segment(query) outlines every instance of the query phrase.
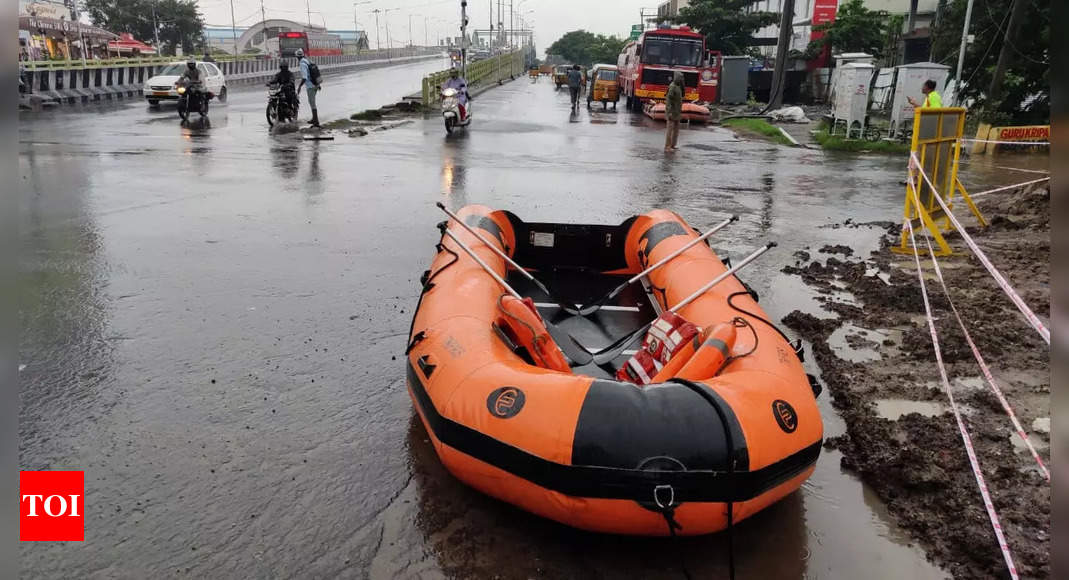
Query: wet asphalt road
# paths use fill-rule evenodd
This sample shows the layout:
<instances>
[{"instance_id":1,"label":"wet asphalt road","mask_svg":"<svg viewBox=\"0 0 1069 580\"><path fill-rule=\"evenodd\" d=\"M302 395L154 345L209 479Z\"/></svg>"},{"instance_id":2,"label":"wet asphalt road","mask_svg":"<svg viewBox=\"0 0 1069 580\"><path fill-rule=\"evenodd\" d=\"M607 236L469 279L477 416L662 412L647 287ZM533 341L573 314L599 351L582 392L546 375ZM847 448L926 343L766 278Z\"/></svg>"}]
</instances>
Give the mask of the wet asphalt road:
<instances>
[{"instance_id":1,"label":"wet asphalt road","mask_svg":"<svg viewBox=\"0 0 1069 580\"><path fill-rule=\"evenodd\" d=\"M210 127L180 128L173 110L152 111L139 102L25 116L20 121L21 249L21 469L85 470L86 542L21 545L25 577L445 577L723 577L726 563L725 535L677 541L593 536L544 521L477 494L456 482L439 466L405 391L402 355L420 275L432 258L438 200L456 208L472 202L503 207L528 220L614 223L656 206L675 210L700 229L736 212L742 220L714 238L717 251L739 258L769 239L781 245L742 276L761 293L763 306L776 321L795 308L820 312L810 290L780 271L796 250L846 242L865 254L876 246L878 229L829 227L843 221L895 220L901 213L903 161L880 156L845 157L736 139L730 131L705 127L682 131L680 152L665 157L661 127L629 113L568 112L567 97L548 83L521 79L477 97L472 128L447 138L436 116L355 140L340 133L334 142L305 142L295 135L269 136L262 112L264 94L255 87L232 92L231 103L212 109ZM827 450L803 489L734 530L739 578L929 578L942 576L890 523L876 497L839 468L839 452ZM396 100L438 62L331 77L321 98L325 119ZM844 430L825 396L821 400L828 437Z\"/></svg>"}]
</instances>

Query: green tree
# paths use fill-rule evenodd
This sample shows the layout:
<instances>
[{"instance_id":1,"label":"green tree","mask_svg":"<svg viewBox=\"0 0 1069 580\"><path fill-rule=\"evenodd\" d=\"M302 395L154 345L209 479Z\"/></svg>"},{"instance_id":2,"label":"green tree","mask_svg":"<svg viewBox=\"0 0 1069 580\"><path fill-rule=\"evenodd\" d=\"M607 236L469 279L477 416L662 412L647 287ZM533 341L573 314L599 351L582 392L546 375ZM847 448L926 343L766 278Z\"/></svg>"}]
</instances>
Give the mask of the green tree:
<instances>
[{"instance_id":1,"label":"green tree","mask_svg":"<svg viewBox=\"0 0 1069 580\"><path fill-rule=\"evenodd\" d=\"M692 0L688 6L681 8L675 22L689 25L704 35L706 40L706 49L719 51L724 54L739 55L747 53L752 42L753 34L760 29L778 22L779 16L773 13L760 11L746 12L745 9L753 4L752 0Z\"/></svg>"},{"instance_id":2,"label":"green tree","mask_svg":"<svg viewBox=\"0 0 1069 580\"><path fill-rule=\"evenodd\" d=\"M627 41L617 37L591 33L584 30L578 30L567 33L547 48L547 54L559 55L568 62L589 67L597 63L616 63L619 55Z\"/></svg>"},{"instance_id":3,"label":"green tree","mask_svg":"<svg viewBox=\"0 0 1069 580\"><path fill-rule=\"evenodd\" d=\"M88 13L93 24L115 33L130 33L140 40L151 43L155 41L154 21L158 29L158 36L163 46L157 48L166 53L174 54L176 46L181 46L187 55L203 47L203 36L204 22L197 9L196 0L86 0L84 9Z\"/></svg>"},{"instance_id":4,"label":"green tree","mask_svg":"<svg viewBox=\"0 0 1069 580\"><path fill-rule=\"evenodd\" d=\"M1010 44L1009 60L1000 98L997 102L989 102L986 94L1002 47L1012 4L1003 0L974 0L970 32L976 38L967 46L964 65L965 88L960 93L967 104L983 110L982 116L986 118L1005 119L1015 123L1048 123L1050 116L1050 2L1029 2L1022 17L1020 31ZM945 0L940 4L941 12L938 25L933 27L932 60L956 67L966 4L965 0ZM957 77L957 72L952 70L950 75Z\"/></svg>"},{"instance_id":5,"label":"green tree","mask_svg":"<svg viewBox=\"0 0 1069 580\"><path fill-rule=\"evenodd\" d=\"M889 38L895 37L889 25L891 21L887 12L871 10L865 7L862 0L849 0L840 5L834 21L813 27L814 32L824 32L824 36L811 41L806 51L807 57L812 58L820 54L827 46L835 53L850 52L862 52L871 54L879 59L888 54ZM901 27L901 18L893 20Z\"/></svg>"}]
</instances>

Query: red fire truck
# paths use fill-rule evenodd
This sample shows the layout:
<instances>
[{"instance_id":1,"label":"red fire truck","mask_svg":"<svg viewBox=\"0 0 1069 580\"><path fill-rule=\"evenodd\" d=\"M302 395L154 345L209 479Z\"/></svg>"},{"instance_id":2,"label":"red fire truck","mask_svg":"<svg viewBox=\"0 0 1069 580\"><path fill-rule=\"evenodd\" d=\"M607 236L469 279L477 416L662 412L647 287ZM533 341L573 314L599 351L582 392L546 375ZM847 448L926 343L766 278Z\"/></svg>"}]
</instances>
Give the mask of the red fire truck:
<instances>
[{"instance_id":1,"label":"red fire truck","mask_svg":"<svg viewBox=\"0 0 1069 580\"><path fill-rule=\"evenodd\" d=\"M629 109L637 111L642 110L643 102L651 100L664 100L670 83L675 72L679 71L684 73L684 100L691 101L715 102L720 78L721 56L718 51L706 51L703 36L686 26L676 28L662 27L645 31L639 38L626 44L618 59L619 83Z\"/></svg>"}]
</instances>

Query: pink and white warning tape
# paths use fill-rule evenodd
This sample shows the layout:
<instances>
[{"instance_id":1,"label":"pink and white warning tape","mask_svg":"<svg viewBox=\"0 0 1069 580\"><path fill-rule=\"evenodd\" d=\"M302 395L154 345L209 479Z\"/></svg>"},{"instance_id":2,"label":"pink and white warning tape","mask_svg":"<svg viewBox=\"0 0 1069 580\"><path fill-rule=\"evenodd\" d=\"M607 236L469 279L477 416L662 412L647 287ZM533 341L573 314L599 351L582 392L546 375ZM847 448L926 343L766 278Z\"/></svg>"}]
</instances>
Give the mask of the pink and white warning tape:
<instances>
[{"instance_id":1,"label":"pink and white warning tape","mask_svg":"<svg viewBox=\"0 0 1069 580\"><path fill-rule=\"evenodd\" d=\"M979 192L969 195L974 199L985 195L1018 188L1049 181L1050 177L1046 177L1011 185L1000 187Z\"/></svg>"},{"instance_id":2,"label":"pink and white warning tape","mask_svg":"<svg viewBox=\"0 0 1069 580\"><path fill-rule=\"evenodd\" d=\"M1050 142L1046 141L1011 141L989 140L966 138L962 138L961 142L986 143L1012 145L1050 145Z\"/></svg>"},{"instance_id":3,"label":"pink and white warning tape","mask_svg":"<svg viewBox=\"0 0 1069 580\"><path fill-rule=\"evenodd\" d=\"M988 384L1010 419L1018 435L1025 444L1045 477L1050 482L1050 473L1048 469L1032 443L1002 391L997 385L993 375L970 335L960 316L952 300L940 267L934 253L929 236L925 233L926 242L934 270L952 311L967 342Z\"/></svg>"},{"instance_id":4,"label":"pink and white warning tape","mask_svg":"<svg viewBox=\"0 0 1069 580\"><path fill-rule=\"evenodd\" d=\"M917 170L933 192L932 196L939 204L948 218L960 234L965 242L992 276L1021 312L1032 327L1038 332L1048 345L1050 344L1050 331L1010 285L1002 274L997 270L960 223L943 200L936 187L924 171L923 167L915 153L911 153L911 167Z\"/></svg>"},{"instance_id":5,"label":"pink and white warning tape","mask_svg":"<svg viewBox=\"0 0 1069 580\"><path fill-rule=\"evenodd\" d=\"M1018 580L1019 576L989 491L983 475L969 434L962 418L960 410L956 404L942 357L937 334L916 244L913 227L908 219L905 224L909 231L914 250L914 256L930 333L942 382L948 397L951 410L955 417L971 467L979 488L984 505L990 520L998 543L1012 580Z\"/></svg>"}]
</instances>

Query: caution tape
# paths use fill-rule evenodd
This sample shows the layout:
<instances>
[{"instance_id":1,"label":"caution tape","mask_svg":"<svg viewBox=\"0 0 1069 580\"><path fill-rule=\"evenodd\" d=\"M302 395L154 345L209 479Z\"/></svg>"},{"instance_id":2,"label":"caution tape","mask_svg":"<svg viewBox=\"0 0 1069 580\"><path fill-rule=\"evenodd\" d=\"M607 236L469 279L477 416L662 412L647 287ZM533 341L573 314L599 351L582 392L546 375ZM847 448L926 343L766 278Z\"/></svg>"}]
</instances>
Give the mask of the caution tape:
<instances>
[{"instance_id":1,"label":"caution tape","mask_svg":"<svg viewBox=\"0 0 1069 580\"><path fill-rule=\"evenodd\" d=\"M1048 345L1050 344L1050 332L1003 276L994 266L966 231L943 200L938 190L924 171L922 166L915 153L911 151L911 167L917 170L933 192L932 198L938 202L945 214L960 234L965 242L1003 290L1010 298L1033 328L1038 332Z\"/></svg>"},{"instance_id":2,"label":"caution tape","mask_svg":"<svg viewBox=\"0 0 1069 580\"><path fill-rule=\"evenodd\" d=\"M1041 178L1034 180L1011 185L1000 187L971 194L972 199L989 194L1013 189L1044 182L1048 182L1051 178L1047 177L1045 178Z\"/></svg>"},{"instance_id":3,"label":"caution tape","mask_svg":"<svg viewBox=\"0 0 1069 580\"><path fill-rule=\"evenodd\" d=\"M936 276L941 286L952 311L965 338L988 384L1010 419L1018 435L1025 444L1049 483L1050 481L1050 473L1002 392L963 322L957 309L952 300L940 267L934 253L929 236L925 233L926 242Z\"/></svg>"},{"instance_id":4,"label":"caution tape","mask_svg":"<svg viewBox=\"0 0 1069 580\"><path fill-rule=\"evenodd\" d=\"M960 411L955 401L943 360L923 274L912 225L908 219L904 223L908 230L913 244L915 261L932 342L943 385L948 397L950 407L958 426L974 477L978 485L984 505L992 525L998 543L1012 580L1019 580L1013 558L984 478L969 434L965 425Z\"/></svg>"},{"instance_id":5,"label":"caution tape","mask_svg":"<svg viewBox=\"0 0 1069 580\"><path fill-rule=\"evenodd\" d=\"M960 140L964 142L983 143L1010 145L1050 145L1050 141L1011 141L989 140L965 138Z\"/></svg>"}]
</instances>

